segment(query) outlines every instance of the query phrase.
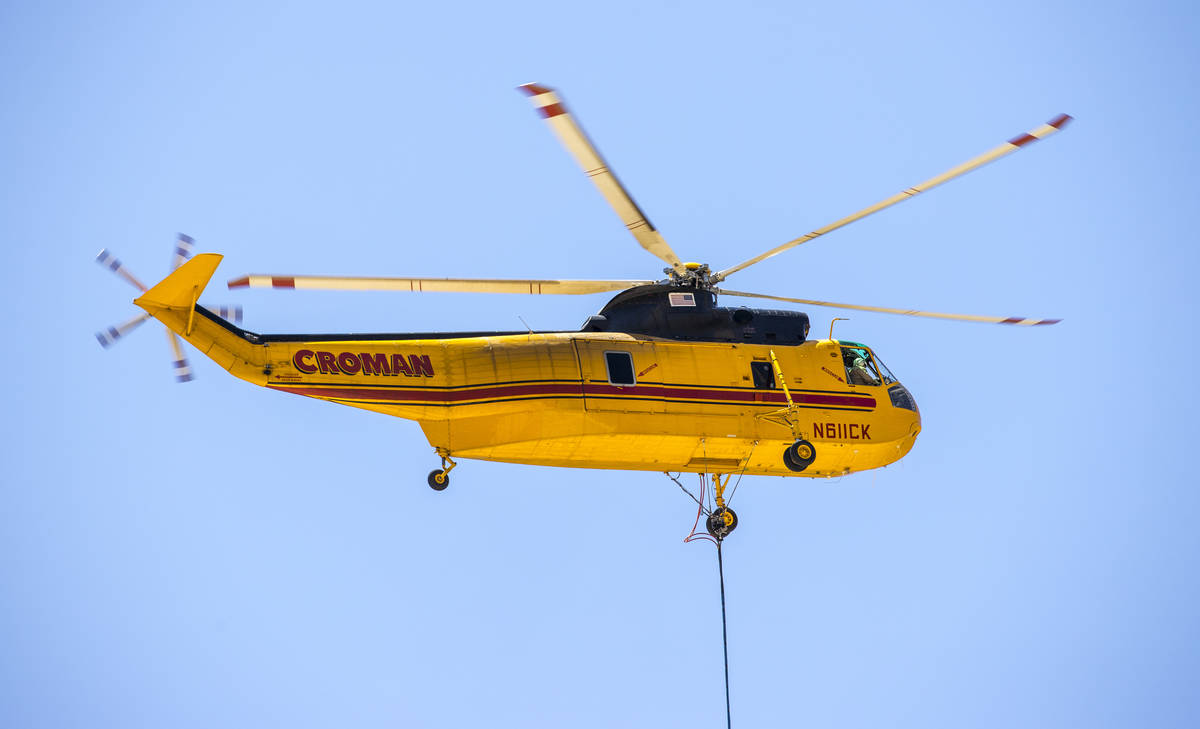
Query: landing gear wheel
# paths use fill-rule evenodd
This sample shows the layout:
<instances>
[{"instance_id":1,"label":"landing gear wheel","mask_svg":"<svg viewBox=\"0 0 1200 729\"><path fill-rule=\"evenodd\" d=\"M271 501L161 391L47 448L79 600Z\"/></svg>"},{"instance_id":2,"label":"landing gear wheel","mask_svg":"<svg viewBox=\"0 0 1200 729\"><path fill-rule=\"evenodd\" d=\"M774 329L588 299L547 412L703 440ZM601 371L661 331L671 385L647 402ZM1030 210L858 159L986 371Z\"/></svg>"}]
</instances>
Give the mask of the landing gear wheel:
<instances>
[{"instance_id":1,"label":"landing gear wheel","mask_svg":"<svg viewBox=\"0 0 1200 729\"><path fill-rule=\"evenodd\" d=\"M706 529L710 535L718 539L723 539L737 527L738 521L736 513L731 509L721 507L712 512L706 522Z\"/></svg>"},{"instance_id":2,"label":"landing gear wheel","mask_svg":"<svg viewBox=\"0 0 1200 729\"><path fill-rule=\"evenodd\" d=\"M449 484L449 476L444 470L435 470L430 472L427 478L427 482L430 487L437 491L445 490Z\"/></svg>"},{"instance_id":3,"label":"landing gear wheel","mask_svg":"<svg viewBox=\"0 0 1200 729\"><path fill-rule=\"evenodd\" d=\"M788 469L796 472L800 472L806 469L815 459L815 448L810 442L801 439L796 441L785 449L783 456L783 460L785 465Z\"/></svg>"}]
</instances>

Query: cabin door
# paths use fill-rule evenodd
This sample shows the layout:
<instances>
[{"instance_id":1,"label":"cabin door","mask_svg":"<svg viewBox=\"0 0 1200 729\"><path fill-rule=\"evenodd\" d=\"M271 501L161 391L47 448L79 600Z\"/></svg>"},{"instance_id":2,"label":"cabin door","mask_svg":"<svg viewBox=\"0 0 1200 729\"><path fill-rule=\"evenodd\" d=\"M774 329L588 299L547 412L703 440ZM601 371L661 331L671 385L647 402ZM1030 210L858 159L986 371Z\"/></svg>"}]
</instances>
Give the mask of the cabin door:
<instances>
[{"instance_id":1,"label":"cabin door","mask_svg":"<svg viewBox=\"0 0 1200 729\"><path fill-rule=\"evenodd\" d=\"M654 344L650 342L575 340L576 349L579 360L584 397L585 410L596 411L642 413L663 412L662 389L655 374L659 366Z\"/></svg>"}]
</instances>

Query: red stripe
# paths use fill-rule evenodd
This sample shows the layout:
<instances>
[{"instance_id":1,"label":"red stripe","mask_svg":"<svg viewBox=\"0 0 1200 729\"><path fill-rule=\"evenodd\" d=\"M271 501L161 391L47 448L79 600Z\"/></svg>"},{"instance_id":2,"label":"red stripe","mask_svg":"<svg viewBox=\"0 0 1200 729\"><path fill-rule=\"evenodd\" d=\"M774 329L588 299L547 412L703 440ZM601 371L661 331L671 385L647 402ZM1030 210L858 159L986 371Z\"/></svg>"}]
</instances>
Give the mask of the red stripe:
<instances>
[{"instance_id":1,"label":"red stripe","mask_svg":"<svg viewBox=\"0 0 1200 729\"><path fill-rule=\"evenodd\" d=\"M705 401L721 401L735 404L760 402L786 404L784 393L747 390L737 391L716 391L700 389L641 385L632 387L592 384L583 385L543 384L537 385L480 387L454 391L414 389L351 388L332 386L293 387L284 385L286 391L308 396L332 398L453 403L481 399L542 395L549 396L558 395L604 397L656 397ZM827 395L808 393L798 393L792 397L797 404L837 407L875 408L876 403L874 397L854 395Z\"/></svg>"},{"instance_id":2,"label":"red stripe","mask_svg":"<svg viewBox=\"0 0 1200 729\"><path fill-rule=\"evenodd\" d=\"M1017 324L1026 320L1022 317L1011 317L998 322L1004 324Z\"/></svg>"},{"instance_id":3,"label":"red stripe","mask_svg":"<svg viewBox=\"0 0 1200 729\"><path fill-rule=\"evenodd\" d=\"M586 395L599 396L606 395L610 396L637 395L712 401L719 400L730 402L762 402L786 404L786 397L782 392L768 391L715 391L702 389L638 385L633 388L610 385L585 385L584 390ZM793 396L793 401L801 404L860 407L875 407L875 398L851 395L846 396L799 393Z\"/></svg>"},{"instance_id":4,"label":"red stripe","mask_svg":"<svg viewBox=\"0 0 1200 729\"><path fill-rule=\"evenodd\" d=\"M566 109L559 103L555 103L539 108L539 111L544 118L550 118L567 113Z\"/></svg>"},{"instance_id":5,"label":"red stripe","mask_svg":"<svg viewBox=\"0 0 1200 729\"><path fill-rule=\"evenodd\" d=\"M558 394L577 395L581 394L578 386L544 385L528 385L519 387L490 387L459 391L408 389L346 388L324 386L308 387L285 387L286 391L309 396L330 398L433 402L458 402L477 399L485 399L503 396L532 395L553 395Z\"/></svg>"},{"instance_id":6,"label":"red stripe","mask_svg":"<svg viewBox=\"0 0 1200 729\"><path fill-rule=\"evenodd\" d=\"M229 289L249 287L249 276L239 278L229 281L227 285Z\"/></svg>"},{"instance_id":7,"label":"red stripe","mask_svg":"<svg viewBox=\"0 0 1200 729\"><path fill-rule=\"evenodd\" d=\"M545 93L550 93L552 89L533 83L529 83L519 86L518 88L531 96L539 95Z\"/></svg>"},{"instance_id":8,"label":"red stripe","mask_svg":"<svg viewBox=\"0 0 1200 729\"><path fill-rule=\"evenodd\" d=\"M876 405L875 399L871 397L837 396L826 395L799 394L793 397L793 401L800 404L856 407L873 409ZM776 402L786 402L786 398L782 399L776 399Z\"/></svg>"},{"instance_id":9,"label":"red stripe","mask_svg":"<svg viewBox=\"0 0 1200 729\"><path fill-rule=\"evenodd\" d=\"M1008 143L1017 147L1021 147L1038 139L1030 134L1026 133L1012 139Z\"/></svg>"},{"instance_id":10,"label":"red stripe","mask_svg":"<svg viewBox=\"0 0 1200 729\"><path fill-rule=\"evenodd\" d=\"M277 277L273 276L271 279L273 288L295 289L295 282L294 277Z\"/></svg>"},{"instance_id":11,"label":"red stripe","mask_svg":"<svg viewBox=\"0 0 1200 729\"><path fill-rule=\"evenodd\" d=\"M1047 325L1059 323L1062 319L1049 319L1045 320L1039 321L1034 325Z\"/></svg>"}]
</instances>

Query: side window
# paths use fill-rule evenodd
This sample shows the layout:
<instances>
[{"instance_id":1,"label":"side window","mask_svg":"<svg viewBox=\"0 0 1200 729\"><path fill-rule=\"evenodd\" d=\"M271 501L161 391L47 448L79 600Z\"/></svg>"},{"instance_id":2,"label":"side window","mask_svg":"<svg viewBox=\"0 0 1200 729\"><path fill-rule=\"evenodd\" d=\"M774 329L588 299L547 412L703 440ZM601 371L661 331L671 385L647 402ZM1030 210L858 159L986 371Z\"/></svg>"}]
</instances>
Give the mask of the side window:
<instances>
[{"instance_id":1,"label":"side window","mask_svg":"<svg viewBox=\"0 0 1200 729\"><path fill-rule=\"evenodd\" d=\"M752 362L751 365L753 384L756 389L775 389L775 381L773 368L771 362Z\"/></svg>"},{"instance_id":2,"label":"side window","mask_svg":"<svg viewBox=\"0 0 1200 729\"><path fill-rule=\"evenodd\" d=\"M609 382L614 385L635 385L635 379L631 353L626 352L604 352Z\"/></svg>"}]
</instances>

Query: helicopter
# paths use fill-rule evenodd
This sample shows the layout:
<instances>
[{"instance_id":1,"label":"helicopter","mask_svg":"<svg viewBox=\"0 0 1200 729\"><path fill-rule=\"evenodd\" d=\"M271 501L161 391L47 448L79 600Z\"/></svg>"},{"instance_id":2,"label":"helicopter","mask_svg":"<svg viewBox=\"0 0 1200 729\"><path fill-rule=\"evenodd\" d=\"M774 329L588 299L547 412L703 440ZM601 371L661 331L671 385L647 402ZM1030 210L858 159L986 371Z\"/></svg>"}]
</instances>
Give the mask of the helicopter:
<instances>
[{"instance_id":1,"label":"helicopter","mask_svg":"<svg viewBox=\"0 0 1200 729\"><path fill-rule=\"evenodd\" d=\"M724 536L736 526L736 515L724 504L723 488L732 475L830 477L883 467L907 455L921 431L921 416L913 396L869 345L832 338L811 339L808 314L791 310L718 306L719 297L745 298L940 319L1028 326L1051 325L1058 319L964 315L860 305L729 290L720 286L736 273L958 177L1059 131L1072 119L1065 113L964 163L839 220L722 270L681 259L629 194L553 88L531 83L519 87L597 188L641 247L667 264L662 278L643 280L582 280L350 277L251 274L228 280L228 288L320 289L587 295L618 292L577 330L344 334L259 334L239 327L240 309L204 307L197 302L223 257L213 253L191 255L193 240L181 234L171 274L148 289L106 250L97 260L143 291L134 302L146 314L97 336L105 346L144 320L156 318L168 327L178 372L192 378L176 337L182 337L237 378L268 388L416 421L442 463L426 477L430 488L445 490L459 458L548 466L712 474L718 508L709 515L708 532Z\"/></svg>"}]
</instances>

